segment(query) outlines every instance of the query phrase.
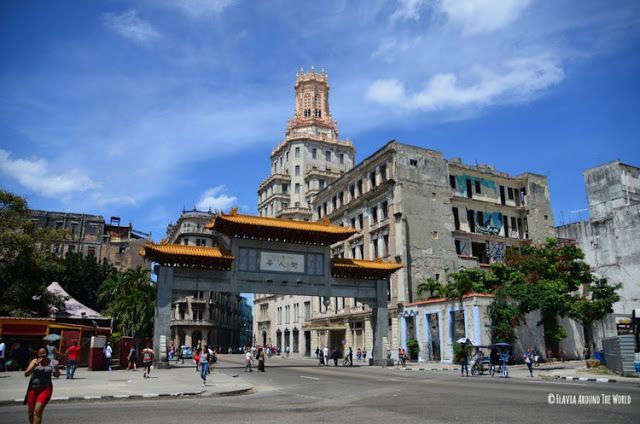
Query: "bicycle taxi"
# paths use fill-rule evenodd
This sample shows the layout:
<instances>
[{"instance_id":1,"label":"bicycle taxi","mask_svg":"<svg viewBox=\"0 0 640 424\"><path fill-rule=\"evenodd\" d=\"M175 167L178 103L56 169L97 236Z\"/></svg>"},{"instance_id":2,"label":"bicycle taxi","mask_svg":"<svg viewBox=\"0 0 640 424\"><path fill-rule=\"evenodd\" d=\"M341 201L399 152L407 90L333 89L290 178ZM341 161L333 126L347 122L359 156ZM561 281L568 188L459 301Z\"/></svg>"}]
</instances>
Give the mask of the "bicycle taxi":
<instances>
[{"instance_id":1,"label":"bicycle taxi","mask_svg":"<svg viewBox=\"0 0 640 424\"><path fill-rule=\"evenodd\" d=\"M500 342L489 346L492 350L493 348L497 349L499 357L499 369L496 371L504 378L508 378L508 362L511 357L511 352L512 346L508 343L504 342ZM495 372L495 367L491 367L491 375L493 376Z\"/></svg>"}]
</instances>

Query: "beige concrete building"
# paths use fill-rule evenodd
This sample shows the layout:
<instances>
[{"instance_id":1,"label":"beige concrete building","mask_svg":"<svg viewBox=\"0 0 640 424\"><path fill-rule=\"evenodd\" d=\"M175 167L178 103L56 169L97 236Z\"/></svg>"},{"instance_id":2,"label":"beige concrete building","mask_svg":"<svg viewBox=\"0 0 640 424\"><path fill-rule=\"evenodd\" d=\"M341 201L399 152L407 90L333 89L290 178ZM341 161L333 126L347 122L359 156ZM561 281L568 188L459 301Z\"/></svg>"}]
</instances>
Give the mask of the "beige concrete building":
<instances>
[{"instance_id":1,"label":"beige concrete building","mask_svg":"<svg viewBox=\"0 0 640 424\"><path fill-rule=\"evenodd\" d=\"M295 85L294 116L288 121L284 140L273 149L271 156L271 174L258 186L258 214L262 216L304 220L309 220L313 213L311 206L315 195L353 166L355 161L355 150L349 140L340 140L337 123L330 112L328 75L325 71L317 72L312 68L310 72L299 71L296 75ZM311 337L309 331L302 331L302 324L311 317L311 298L300 296L273 296L266 294L256 294L254 309L254 331L259 345L272 345L284 352L288 345L292 354L311 355Z\"/></svg>"}]
</instances>

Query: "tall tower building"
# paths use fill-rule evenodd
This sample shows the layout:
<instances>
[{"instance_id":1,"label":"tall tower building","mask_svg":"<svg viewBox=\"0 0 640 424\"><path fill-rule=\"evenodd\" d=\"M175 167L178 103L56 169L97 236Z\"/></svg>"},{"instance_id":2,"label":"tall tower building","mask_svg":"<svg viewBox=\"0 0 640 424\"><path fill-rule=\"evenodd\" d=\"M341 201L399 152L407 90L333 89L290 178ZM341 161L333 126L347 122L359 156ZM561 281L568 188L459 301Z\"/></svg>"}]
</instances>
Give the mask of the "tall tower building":
<instances>
[{"instance_id":1,"label":"tall tower building","mask_svg":"<svg viewBox=\"0 0 640 424\"><path fill-rule=\"evenodd\" d=\"M294 116L288 122L284 141L274 148L271 155L271 175L260 184L258 190L258 211L261 216L308 220L312 217L311 203L315 195L326 186L353 167L355 159L355 149L349 140L340 140L337 123L332 117L329 105L329 88L327 71L316 72L312 66L310 73L301 69L296 75Z\"/></svg>"}]
</instances>

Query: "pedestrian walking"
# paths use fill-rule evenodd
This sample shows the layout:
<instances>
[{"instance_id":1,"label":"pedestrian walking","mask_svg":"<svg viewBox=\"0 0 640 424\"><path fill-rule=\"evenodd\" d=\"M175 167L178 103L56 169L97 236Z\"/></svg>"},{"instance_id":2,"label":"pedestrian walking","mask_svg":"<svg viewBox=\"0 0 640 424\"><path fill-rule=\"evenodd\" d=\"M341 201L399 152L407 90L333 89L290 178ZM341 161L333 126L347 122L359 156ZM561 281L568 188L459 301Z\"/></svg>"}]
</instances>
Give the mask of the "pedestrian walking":
<instances>
[{"instance_id":1,"label":"pedestrian walking","mask_svg":"<svg viewBox=\"0 0 640 424\"><path fill-rule=\"evenodd\" d=\"M183 363L184 365L184 359L182 346L177 349L176 363L177 365L180 360L182 365Z\"/></svg>"},{"instance_id":2,"label":"pedestrian walking","mask_svg":"<svg viewBox=\"0 0 640 424\"><path fill-rule=\"evenodd\" d=\"M209 368L209 352L206 346L203 348L201 348L199 356L200 370L200 375L202 382L203 387L205 387Z\"/></svg>"},{"instance_id":3,"label":"pedestrian walking","mask_svg":"<svg viewBox=\"0 0 640 424\"><path fill-rule=\"evenodd\" d=\"M252 372L252 358L251 353L248 349L245 353L245 367L244 371L247 372L247 370L250 372Z\"/></svg>"},{"instance_id":4,"label":"pedestrian walking","mask_svg":"<svg viewBox=\"0 0 640 424\"><path fill-rule=\"evenodd\" d=\"M151 348L149 344L147 344L147 346L142 351L143 366L144 372L143 377L146 378L150 378L151 365L152 365L154 357L154 352Z\"/></svg>"},{"instance_id":5,"label":"pedestrian walking","mask_svg":"<svg viewBox=\"0 0 640 424\"><path fill-rule=\"evenodd\" d=\"M40 348L37 353L37 357L31 361L24 373L25 377L31 377L29 381L27 392L24 401L28 408L29 424L41 424L44 409L51 398L53 391L52 376L59 377L60 373L58 368L47 355L47 350L44 348Z\"/></svg>"},{"instance_id":6,"label":"pedestrian walking","mask_svg":"<svg viewBox=\"0 0 640 424\"><path fill-rule=\"evenodd\" d=\"M265 367L266 353L264 349L260 349L258 355L258 371L265 372Z\"/></svg>"},{"instance_id":7,"label":"pedestrian walking","mask_svg":"<svg viewBox=\"0 0 640 424\"><path fill-rule=\"evenodd\" d=\"M112 367L111 365L113 350L109 341L105 346L103 351L105 360L105 369L109 371L110 372L112 371Z\"/></svg>"},{"instance_id":8,"label":"pedestrian walking","mask_svg":"<svg viewBox=\"0 0 640 424\"><path fill-rule=\"evenodd\" d=\"M6 349L6 345L1 336L0 338L0 371L5 371Z\"/></svg>"},{"instance_id":9,"label":"pedestrian walking","mask_svg":"<svg viewBox=\"0 0 640 424\"><path fill-rule=\"evenodd\" d=\"M128 361L127 370L128 371L132 369L135 371L137 368L137 353L134 345L132 345L129 351L128 357Z\"/></svg>"},{"instance_id":10,"label":"pedestrian walking","mask_svg":"<svg viewBox=\"0 0 640 424\"><path fill-rule=\"evenodd\" d=\"M318 359L320 359L320 355L321 351L319 347L317 347L316 351L315 349L316 359L320 360Z\"/></svg>"},{"instance_id":11,"label":"pedestrian walking","mask_svg":"<svg viewBox=\"0 0 640 424\"><path fill-rule=\"evenodd\" d=\"M333 352L332 350L332 358L334 362L334 367L337 367L338 363L339 355L338 349L337 348L334 348Z\"/></svg>"},{"instance_id":12,"label":"pedestrian walking","mask_svg":"<svg viewBox=\"0 0 640 424\"><path fill-rule=\"evenodd\" d=\"M530 348L523 354L525 364L526 364L530 375L528 376L533 377L533 373L532 368L534 359L533 358L533 350L534 349Z\"/></svg>"},{"instance_id":13,"label":"pedestrian walking","mask_svg":"<svg viewBox=\"0 0 640 424\"><path fill-rule=\"evenodd\" d=\"M329 350L327 346L326 345L323 349L323 355L324 365L327 366L328 366L329 352Z\"/></svg>"},{"instance_id":14,"label":"pedestrian walking","mask_svg":"<svg viewBox=\"0 0 640 424\"><path fill-rule=\"evenodd\" d=\"M466 345L462 344L463 351L463 355L461 361L461 376L464 376L464 372L466 371L466 375L468 378L469 374L469 370L468 365L469 364L466 349Z\"/></svg>"},{"instance_id":15,"label":"pedestrian walking","mask_svg":"<svg viewBox=\"0 0 640 424\"><path fill-rule=\"evenodd\" d=\"M199 372L200 370L200 365L199 367L200 361L200 350L198 347L195 351L194 356L194 361L196 365L196 371Z\"/></svg>"},{"instance_id":16,"label":"pedestrian walking","mask_svg":"<svg viewBox=\"0 0 640 424\"><path fill-rule=\"evenodd\" d=\"M349 346L348 354L347 357L349 362L349 366L353 366L353 351L351 346Z\"/></svg>"},{"instance_id":17,"label":"pedestrian walking","mask_svg":"<svg viewBox=\"0 0 640 424\"><path fill-rule=\"evenodd\" d=\"M77 340L72 340L70 346L66 349L65 354L67 361L66 375L66 379L73 379L74 377L77 366L77 360L80 352L80 348L77 344Z\"/></svg>"}]
</instances>

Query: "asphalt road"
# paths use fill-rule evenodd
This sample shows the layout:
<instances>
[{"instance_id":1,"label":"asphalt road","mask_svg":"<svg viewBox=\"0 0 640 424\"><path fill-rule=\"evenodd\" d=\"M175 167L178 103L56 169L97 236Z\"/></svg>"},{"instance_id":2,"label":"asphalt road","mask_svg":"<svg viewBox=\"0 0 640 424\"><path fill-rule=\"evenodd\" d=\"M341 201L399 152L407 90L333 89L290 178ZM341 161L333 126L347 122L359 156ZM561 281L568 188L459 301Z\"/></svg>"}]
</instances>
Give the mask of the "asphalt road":
<instances>
[{"instance_id":1,"label":"asphalt road","mask_svg":"<svg viewBox=\"0 0 640 424\"><path fill-rule=\"evenodd\" d=\"M219 364L219 371L234 375L255 385L255 389L244 396L127 401L62 403L48 405L43 422L53 423L88 422L92 424L107 423L194 423L198 422L306 424L313 423L401 423L405 422L436 423L462 422L467 423L633 423L640 417L640 386L636 384L615 384L542 381L538 379L504 379L488 376L464 378L453 372L416 372L368 367L341 368L319 367L308 360L274 359L268 361L266 373L242 373L241 355L234 355ZM26 423L26 407L11 406L0 408L0 423ZM622 395L627 405L613 404L615 395ZM597 404L573 404L586 401ZM550 397L557 403L550 405ZM610 405L602 404L608 400L612 401Z\"/></svg>"}]
</instances>

